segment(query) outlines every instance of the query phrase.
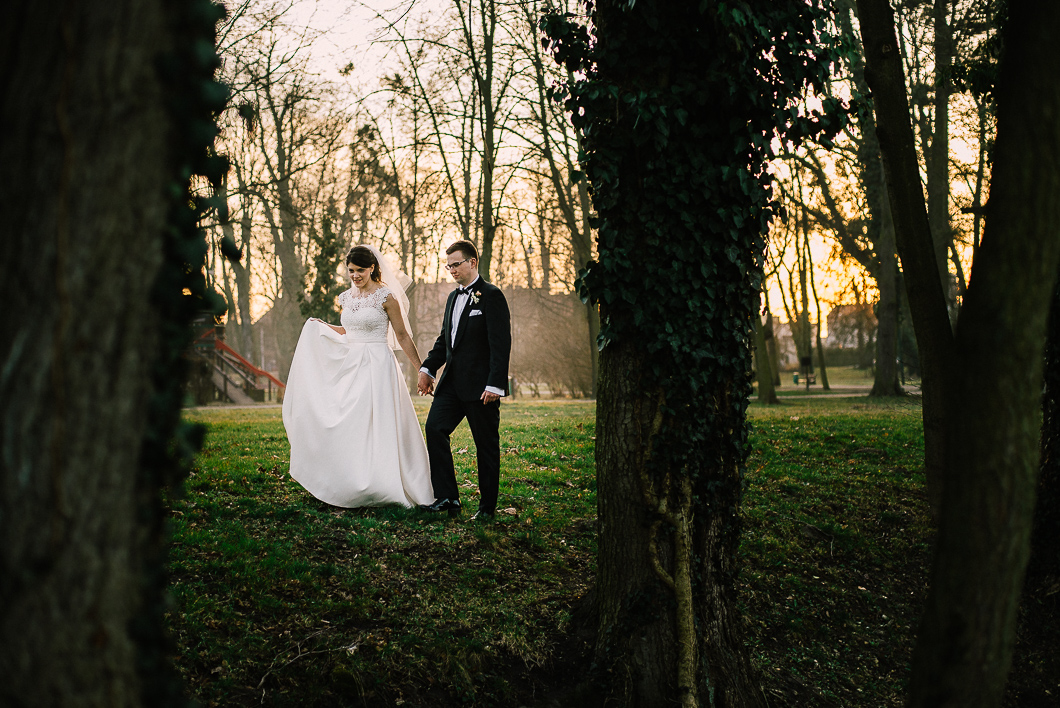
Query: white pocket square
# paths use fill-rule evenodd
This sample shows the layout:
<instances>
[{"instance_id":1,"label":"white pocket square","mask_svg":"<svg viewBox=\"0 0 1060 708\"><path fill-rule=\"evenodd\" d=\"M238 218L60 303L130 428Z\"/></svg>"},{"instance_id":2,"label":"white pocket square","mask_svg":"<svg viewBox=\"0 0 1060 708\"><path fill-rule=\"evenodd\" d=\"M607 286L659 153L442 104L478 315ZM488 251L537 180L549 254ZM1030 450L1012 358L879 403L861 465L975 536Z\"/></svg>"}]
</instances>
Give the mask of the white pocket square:
<instances>
[{"instance_id":1,"label":"white pocket square","mask_svg":"<svg viewBox=\"0 0 1060 708\"><path fill-rule=\"evenodd\" d=\"M469 313L469 317L478 316L476 315L481 315L484 313L480 310L475 310L477 311L472 311Z\"/></svg>"}]
</instances>

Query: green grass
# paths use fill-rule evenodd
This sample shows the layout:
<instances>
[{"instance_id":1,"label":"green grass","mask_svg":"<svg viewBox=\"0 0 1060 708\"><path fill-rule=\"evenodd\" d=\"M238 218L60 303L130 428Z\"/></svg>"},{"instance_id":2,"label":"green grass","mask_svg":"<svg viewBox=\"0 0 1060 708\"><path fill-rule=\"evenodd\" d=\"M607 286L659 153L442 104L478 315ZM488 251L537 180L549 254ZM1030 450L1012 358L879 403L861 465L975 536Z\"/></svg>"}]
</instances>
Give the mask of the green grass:
<instances>
[{"instance_id":1,"label":"green grass","mask_svg":"<svg viewBox=\"0 0 1060 708\"><path fill-rule=\"evenodd\" d=\"M186 417L209 425L207 443L181 498L173 501L172 595L176 606L168 618L179 649L176 661L192 693L206 705L272 705L431 705L472 702L476 705L510 705L515 689L503 672L546 664L569 619L571 609L591 581L595 554L592 403L505 405L502 430L503 508L496 524L480 526L400 508L342 510L318 502L287 476L287 443L278 409L223 409L189 412ZM454 434L456 467L466 506L475 507L474 447L465 425Z\"/></svg>"},{"instance_id":2,"label":"green grass","mask_svg":"<svg viewBox=\"0 0 1060 708\"><path fill-rule=\"evenodd\" d=\"M534 705L534 697L554 688L575 646L571 619L595 572L594 403L584 401L505 404L502 410L502 506L511 510L492 525L481 526L401 509L340 510L318 502L287 476L287 442L277 408L193 410L186 417L209 425L207 443L182 498L172 500L174 543L171 559L173 609L168 618L177 648L176 663L193 695L206 705L345 706L501 706ZM929 536L922 488L920 410L912 404L882 405L860 400L797 399L780 407L751 407L754 429L745 496L741 589L753 652L776 705L888 706L900 704L916 616L923 598ZM474 447L464 425L453 441L466 506L475 507ZM422 420L427 405L416 401Z\"/></svg>"},{"instance_id":3,"label":"green grass","mask_svg":"<svg viewBox=\"0 0 1060 708\"><path fill-rule=\"evenodd\" d=\"M773 691L798 705L884 706L901 704L918 614L924 598L931 534L922 471L923 439L919 407L908 403L882 403L859 400L804 399L777 407L751 406L753 450L748 467L744 513L742 590L762 669L778 679Z\"/></svg>"}]
</instances>

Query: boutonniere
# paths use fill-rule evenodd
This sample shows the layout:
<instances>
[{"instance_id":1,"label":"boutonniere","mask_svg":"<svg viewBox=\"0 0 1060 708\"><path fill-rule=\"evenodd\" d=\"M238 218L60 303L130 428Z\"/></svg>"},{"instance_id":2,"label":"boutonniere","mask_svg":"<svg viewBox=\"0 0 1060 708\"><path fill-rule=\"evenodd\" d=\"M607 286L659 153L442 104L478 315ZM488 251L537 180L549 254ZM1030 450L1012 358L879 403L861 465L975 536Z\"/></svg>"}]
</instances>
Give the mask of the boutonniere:
<instances>
[{"instance_id":1,"label":"boutonniere","mask_svg":"<svg viewBox=\"0 0 1060 708\"><path fill-rule=\"evenodd\" d=\"M473 291L470 295L470 299L473 304L478 304L480 297L481 292L477 291Z\"/></svg>"}]
</instances>

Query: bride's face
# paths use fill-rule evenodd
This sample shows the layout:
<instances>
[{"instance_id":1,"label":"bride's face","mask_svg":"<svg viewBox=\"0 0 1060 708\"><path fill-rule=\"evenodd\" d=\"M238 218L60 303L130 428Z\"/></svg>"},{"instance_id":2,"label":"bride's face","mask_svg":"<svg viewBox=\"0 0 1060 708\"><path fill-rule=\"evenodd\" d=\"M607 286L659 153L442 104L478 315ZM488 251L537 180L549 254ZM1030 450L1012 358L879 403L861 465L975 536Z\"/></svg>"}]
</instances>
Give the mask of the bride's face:
<instances>
[{"instance_id":1,"label":"bride's face","mask_svg":"<svg viewBox=\"0 0 1060 708\"><path fill-rule=\"evenodd\" d=\"M361 289L366 288L371 282L371 277L374 267L372 266L365 267L354 264L349 264L348 269L349 275L354 285Z\"/></svg>"}]
</instances>

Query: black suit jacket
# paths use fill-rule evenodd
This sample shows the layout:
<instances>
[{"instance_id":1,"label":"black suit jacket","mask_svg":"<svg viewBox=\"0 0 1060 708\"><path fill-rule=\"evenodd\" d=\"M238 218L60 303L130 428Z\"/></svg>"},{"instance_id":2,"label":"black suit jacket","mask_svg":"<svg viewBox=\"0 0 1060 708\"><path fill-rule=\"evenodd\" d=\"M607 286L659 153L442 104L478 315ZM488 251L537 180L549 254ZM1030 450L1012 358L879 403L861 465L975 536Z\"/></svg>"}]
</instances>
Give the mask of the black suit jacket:
<instances>
[{"instance_id":1,"label":"black suit jacket","mask_svg":"<svg viewBox=\"0 0 1060 708\"><path fill-rule=\"evenodd\" d=\"M456 341L452 341L452 314L456 298L456 291L451 292L447 300L441 333L422 364L433 376L444 363L444 370L436 382L436 391L451 386L462 401L478 400L488 385L507 392L508 384L508 370L511 347L510 313L505 297L499 288L480 278L472 285L472 290L458 323Z\"/></svg>"}]
</instances>

